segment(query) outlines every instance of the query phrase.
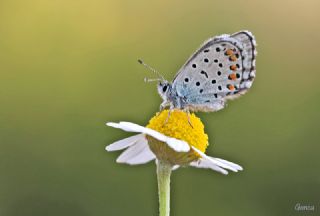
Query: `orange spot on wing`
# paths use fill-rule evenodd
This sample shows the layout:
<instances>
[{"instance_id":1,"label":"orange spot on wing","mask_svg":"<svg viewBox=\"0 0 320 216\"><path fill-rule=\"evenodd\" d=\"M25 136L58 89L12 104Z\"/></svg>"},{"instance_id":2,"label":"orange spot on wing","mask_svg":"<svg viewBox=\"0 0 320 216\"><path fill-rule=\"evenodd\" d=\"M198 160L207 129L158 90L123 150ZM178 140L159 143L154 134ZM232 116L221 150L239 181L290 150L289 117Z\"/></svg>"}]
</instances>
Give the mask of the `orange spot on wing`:
<instances>
[{"instance_id":1,"label":"orange spot on wing","mask_svg":"<svg viewBox=\"0 0 320 216\"><path fill-rule=\"evenodd\" d=\"M234 55L230 56L230 58L231 61L236 61L237 59L238 58Z\"/></svg>"},{"instance_id":2,"label":"orange spot on wing","mask_svg":"<svg viewBox=\"0 0 320 216\"><path fill-rule=\"evenodd\" d=\"M231 56L229 55L233 55L233 50L229 49L226 50L226 55Z\"/></svg>"},{"instance_id":3,"label":"orange spot on wing","mask_svg":"<svg viewBox=\"0 0 320 216\"><path fill-rule=\"evenodd\" d=\"M228 89L232 91L236 89L235 88L234 85L228 85Z\"/></svg>"},{"instance_id":4,"label":"orange spot on wing","mask_svg":"<svg viewBox=\"0 0 320 216\"><path fill-rule=\"evenodd\" d=\"M237 78L236 74L234 73L232 74L229 75L229 76L231 80L236 80Z\"/></svg>"},{"instance_id":5,"label":"orange spot on wing","mask_svg":"<svg viewBox=\"0 0 320 216\"><path fill-rule=\"evenodd\" d=\"M237 68L237 66L235 65L231 65L230 68L231 70L235 71Z\"/></svg>"}]
</instances>

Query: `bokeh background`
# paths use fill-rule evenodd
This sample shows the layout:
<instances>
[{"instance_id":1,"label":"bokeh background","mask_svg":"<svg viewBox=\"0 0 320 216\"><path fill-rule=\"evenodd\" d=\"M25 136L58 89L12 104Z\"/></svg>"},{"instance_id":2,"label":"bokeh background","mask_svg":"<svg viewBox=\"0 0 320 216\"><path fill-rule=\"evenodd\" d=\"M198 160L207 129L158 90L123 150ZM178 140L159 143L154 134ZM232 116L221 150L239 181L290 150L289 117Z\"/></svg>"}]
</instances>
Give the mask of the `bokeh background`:
<instances>
[{"instance_id":1,"label":"bokeh background","mask_svg":"<svg viewBox=\"0 0 320 216\"><path fill-rule=\"evenodd\" d=\"M319 143L320 98L319 78L320 0L220 1L181 1L53 0L1 0L0 8L0 215L11 216L75 215L79 216L158 215L158 206L155 167L154 163L133 167L114 163L119 153L107 153L104 149L106 145L130 134L104 126L105 122L125 120L145 125L158 109L161 100L156 91L155 83L143 83L143 77L154 76L135 61L141 57L171 80L176 72L203 41L212 36L247 29L255 33L258 44L257 77L249 93L237 100L229 102L228 107L216 113L198 113L205 123L210 143L207 153L239 163L245 168L243 172L226 176L206 170L186 168L174 172L172 178L172 215L178 216L211 215L267 215L320 215L320 178ZM293 209L297 203L316 206L314 212L298 212Z\"/></svg>"}]
</instances>

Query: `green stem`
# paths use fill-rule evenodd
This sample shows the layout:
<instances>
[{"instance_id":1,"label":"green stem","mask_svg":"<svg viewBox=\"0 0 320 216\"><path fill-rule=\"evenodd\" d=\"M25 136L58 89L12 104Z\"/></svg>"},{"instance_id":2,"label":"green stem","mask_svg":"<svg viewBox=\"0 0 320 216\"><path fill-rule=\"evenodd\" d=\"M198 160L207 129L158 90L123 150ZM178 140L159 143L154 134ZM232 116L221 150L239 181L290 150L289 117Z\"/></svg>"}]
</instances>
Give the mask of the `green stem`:
<instances>
[{"instance_id":1,"label":"green stem","mask_svg":"<svg viewBox=\"0 0 320 216\"><path fill-rule=\"evenodd\" d=\"M157 174L158 184L159 204L159 208L160 216L169 216L170 212L170 177L172 169L172 167L169 163L162 161L158 161L157 166Z\"/></svg>"}]
</instances>

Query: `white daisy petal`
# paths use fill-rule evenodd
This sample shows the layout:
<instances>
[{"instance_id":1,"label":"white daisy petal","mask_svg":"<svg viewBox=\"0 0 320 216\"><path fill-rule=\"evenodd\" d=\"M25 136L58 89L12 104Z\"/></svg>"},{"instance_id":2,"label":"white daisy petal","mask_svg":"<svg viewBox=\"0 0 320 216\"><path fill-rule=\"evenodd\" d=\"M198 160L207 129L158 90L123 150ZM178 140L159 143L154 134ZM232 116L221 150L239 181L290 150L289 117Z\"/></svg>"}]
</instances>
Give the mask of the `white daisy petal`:
<instances>
[{"instance_id":1,"label":"white daisy petal","mask_svg":"<svg viewBox=\"0 0 320 216\"><path fill-rule=\"evenodd\" d=\"M209 162L213 163L213 164L223 168L226 169L228 169L232 171L236 172L239 170L237 169L233 166L231 166L231 165L224 162L220 161L222 159L218 160L215 158L208 156L202 152L198 149L192 146L192 149L198 153L202 158L203 160L207 160Z\"/></svg>"},{"instance_id":2,"label":"white daisy petal","mask_svg":"<svg viewBox=\"0 0 320 216\"><path fill-rule=\"evenodd\" d=\"M189 144L184 141L169 137L166 136L162 134L157 131L153 130L149 128L145 128L144 133L155 138L156 139L163 142L167 143L169 147L178 152L187 152L191 149L190 148Z\"/></svg>"},{"instance_id":3,"label":"white daisy petal","mask_svg":"<svg viewBox=\"0 0 320 216\"><path fill-rule=\"evenodd\" d=\"M139 134L120 140L115 142L107 146L106 149L108 151L116 151L124 149L134 144L139 140L141 139L145 139L144 135L143 134Z\"/></svg>"},{"instance_id":4,"label":"white daisy petal","mask_svg":"<svg viewBox=\"0 0 320 216\"><path fill-rule=\"evenodd\" d=\"M127 122L123 122L117 123L110 122L106 123L106 125L112 127L116 128L121 129L128 132L138 132L142 133L144 129L145 128L141 126L133 123Z\"/></svg>"},{"instance_id":5,"label":"white daisy petal","mask_svg":"<svg viewBox=\"0 0 320 216\"><path fill-rule=\"evenodd\" d=\"M184 141L169 137L166 136L152 129L144 127L141 126L130 122L126 122L114 123L110 122L106 124L112 127L121 129L128 132L139 132L151 136L160 141L167 143L169 147L178 152L187 152L191 149L188 143Z\"/></svg>"},{"instance_id":6,"label":"white daisy petal","mask_svg":"<svg viewBox=\"0 0 320 216\"><path fill-rule=\"evenodd\" d=\"M184 141L173 138L168 138L166 142L168 145L170 147L177 152L189 152L190 148L190 146Z\"/></svg>"},{"instance_id":7,"label":"white daisy petal","mask_svg":"<svg viewBox=\"0 0 320 216\"><path fill-rule=\"evenodd\" d=\"M229 172L220 167L206 160L203 160L201 157L198 161L194 161L189 164L191 166L198 168L204 168L211 169L215 171L219 172L225 175L229 174L227 173Z\"/></svg>"},{"instance_id":8,"label":"white daisy petal","mask_svg":"<svg viewBox=\"0 0 320 216\"><path fill-rule=\"evenodd\" d=\"M160 133L159 132L149 128L144 128L144 129L143 133L153 137L158 140L164 142L166 142L168 138L168 137Z\"/></svg>"},{"instance_id":9,"label":"white daisy petal","mask_svg":"<svg viewBox=\"0 0 320 216\"><path fill-rule=\"evenodd\" d=\"M230 162L226 160L218 158L214 158L217 160L229 165L230 166L231 166L238 170L242 171L243 169L241 166L232 162Z\"/></svg>"},{"instance_id":10,"label":"white daisy petal","mask_svg":"<svg viewBox=\"0 0 320 216\"><path fill-rule=\"evenodd\" d=\"M127 149L117 158L116 162L121 163L126 163L137 156L138 155L142 153L145 149L146 145L148 145L147 141L145 139L141 139L137 141L136 144L135 144L131 146Z\"/></svg>"},{"instance_id":11,"label":"white daisy petal","mask_svg":"<svg viewBox=\"0 0 320 216\"><path fill-rule=\"evenodd\" d=\"M145 128L137 124L129 122L121 122L119 123L123 130L130 132L138 132L143 133L144 129Z\"/></svg>"},{"instance_id":12,"label":"white daisy petal","mask_svg":"<svg viewBox=\"0 0 320 216\"><path fill-rule=\"evenodd\" d=\"M106 125L112 127L122 129L119 123L109 122L107 122Z\"/></svg>"},{"instance_id":13,"label":"white daisy petal","mask_svg":"<svg viewBox=\"0 0 320 216\"><path fill-rule=\"evenodd\" d=\"M187 152L190 150L190 146L184 141L169 137L166 136L152 129L143 127L140 126L143 133L153 137L158 140L163 142L167 143L169 147L178 152Z\"/></svg>"},{"instance_id":14,"label":"white daisy petal","mask_svg":"<svg viewBox=\"0 0 320 216\"><path fill-rule=\"evenodd\" d=\"M208 156L207 155L207 159L218 166L223 168L226 169L236 172L238 172L238 170L231 166L227 164L215 159L215 158Z\"/></svg>"},{"instance_id":15,"label":"white daisy petal","mask_svg":"<svg viewBox=\"0 0 320 216\"><path fill-rule=\"evenodd\" d=\"M126 163L131 165L144 164L150 161L155 159L156 157L152 151L150 149L148 145L149 144L146 144L142 151L138 154L130 159L126 161Z\"/></svg>"}]
</instances>

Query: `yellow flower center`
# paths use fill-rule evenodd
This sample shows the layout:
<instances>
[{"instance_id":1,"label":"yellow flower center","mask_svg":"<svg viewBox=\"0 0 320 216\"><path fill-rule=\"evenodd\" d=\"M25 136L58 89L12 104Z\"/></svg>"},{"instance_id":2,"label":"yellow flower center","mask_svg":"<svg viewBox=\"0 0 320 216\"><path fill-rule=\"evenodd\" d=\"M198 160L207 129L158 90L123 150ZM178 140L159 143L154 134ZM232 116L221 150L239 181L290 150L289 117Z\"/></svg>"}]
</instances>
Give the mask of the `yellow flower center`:
<instances>
[{"instance_id":1,"label":"yellow flower center","mask_svg":"<svg viewBox=\"0 0 320 216\"><path fill-rule=\"evenodd\" d=\"M186 112L179 110L172 110L169 117L169 110L163 110L162 112L158 113L151 119L146 127L150 128L159 132L167 136L186 141L189 145L193 146L204 153L208 145L208 137L204 130L204 126L200 119L193 114L188 115ZM151 150L155 153L158 159L166 161L172 164L184 165L196 160L200 157L197 153L192 150L186 153L181 152L177 152L172 149L165 144L149 136L147 136Z\"/></svg>"}]
</instances>

